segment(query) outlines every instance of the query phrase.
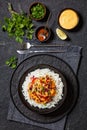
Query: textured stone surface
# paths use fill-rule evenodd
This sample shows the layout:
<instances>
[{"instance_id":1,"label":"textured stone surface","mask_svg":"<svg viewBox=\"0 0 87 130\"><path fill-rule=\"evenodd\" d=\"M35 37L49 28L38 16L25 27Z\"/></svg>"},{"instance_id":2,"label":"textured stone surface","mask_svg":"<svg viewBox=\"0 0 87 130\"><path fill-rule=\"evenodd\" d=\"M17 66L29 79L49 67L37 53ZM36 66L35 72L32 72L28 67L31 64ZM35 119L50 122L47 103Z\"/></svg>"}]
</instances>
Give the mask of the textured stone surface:
<instances>
[{"instance_id":1,"label":"textured stone surface","mask_svg":"<svg viewBox=\"0 0 87 130\"><path fill-rule=\"evenodd\" d=\"M68 119L66 125L66 130L86 130L87 128L87 21L86 23L87 17L87 1L85 0L74 1L70 0L60 0L62 1L54 0L49 0L51 1L44 0L40 0L38 1L43 1L43 3L46 3L47 7L52 11L54 15L52 16L53 18L51 19L49 24L52 29L53 33L55 32L55 28L58 27L57 20L57 15L62 9L67 8L72 8L78 11L80 15L81 19L80 20L80 27L72 31L65 31L68 35L70 39L70 41L65 41L66 44L67 42L74 45L78 45L83 47L82 59L81 61L80 68L78 74L78 78L80 86L80 92L79 96L78 103L72 112L68 117ZM12 55L15 54L17 55L16 51L15 51L18 46L15 41L14 39L8 37L7 33L2 32L1 29L1 25L0 28L0 41L5 41L7 45L7 42L12 42L12 45L9 45L9 48L8 52L6 46L3 52L0 50L0 92L0 129L3 130L20 130L24 129L29 130L27 129L33 130L37 130L37 127L33 126L33 128L31 125L29 126L25 124L7 121L7 117L9 101L9 82L13 71L9 68L5 66L4 65L5 60ZM21 2L22 9L26 12L28 12L29 3L33 1L31 0L26 0L22 1L14 0L0 0L0 21L4 22L4 18L6 15L6 17L10 16L7 9L7 3L10 2L12 3L16 11L17 9L18 11L18 4L16 3ZM50 41L52 42L57 40L58 42L62 43L62 42L58 37L54 36L54 40ZM43 128L38 128L38 130L46 130ZM40 25L45 23L39 23ZM0 47L1 49L1 44Z\"/></svg>"}]
</instances>

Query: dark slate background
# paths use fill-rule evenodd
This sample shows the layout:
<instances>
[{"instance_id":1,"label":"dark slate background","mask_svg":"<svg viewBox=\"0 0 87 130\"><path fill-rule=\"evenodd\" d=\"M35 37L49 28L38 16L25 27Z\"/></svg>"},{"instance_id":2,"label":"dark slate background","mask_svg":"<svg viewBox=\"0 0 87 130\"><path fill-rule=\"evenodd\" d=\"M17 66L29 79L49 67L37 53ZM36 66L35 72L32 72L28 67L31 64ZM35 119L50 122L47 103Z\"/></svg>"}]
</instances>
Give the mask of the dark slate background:
<instances>
[{"instance_id":1,"label":"dark slate background","mask_svg":"<svg viewBox=\"0 0 87 130\"><path fill-rule=\"evenodd\" d=\"M55 28L59 26L57 23L57 16L62 9L67 8L71 8L75 9L79 13L80 19L80 23L78 27L72 31L65 31L68 35L70 39L69 41L65 41L65 43L67 42L71 44L72 45L77 45L83 47L82 56L80 66L78 73L79 86L80 88L78 103L74 109L70 114L67 121L66 125L65 130L87 130L87 1L85 0L78 0L80 1L72 0L37 0L44 3L45 3L49 9L52 13L53 14L49 22L49 26L52 28L53 34L55 34ZM37 129L34 125L33 127L29 125L24 124L15 122L7 121L7 116L9 103L9 99L10 95L9 90L10 79L13 72L13 71L4 64L6 59L13 55L17 55L16 50L20 45L13 39L8 37L7 33L2 32L1 27L1 25L0 25L0 130L37 130ZM7 9L7 3L10 2L11 2L15 10L18 11L18 3L20 3L22 8L25 12L28 12L29 6L31 2L35 2L32 0L0 0L0 24L3 23L4 21L4 17L10 17L10 15ZM49 42L51 43L57 40L59 44L60 43L63 42L55 35L54 35L54 39ZM42 24L44 24L44 22L38 22L40 23L35 22L35 23L37 27ZM43 128L38 128L38 130L46 130ZM3 43L7 44L5 45L1 45Z\"/></svg>"}]
</instances>

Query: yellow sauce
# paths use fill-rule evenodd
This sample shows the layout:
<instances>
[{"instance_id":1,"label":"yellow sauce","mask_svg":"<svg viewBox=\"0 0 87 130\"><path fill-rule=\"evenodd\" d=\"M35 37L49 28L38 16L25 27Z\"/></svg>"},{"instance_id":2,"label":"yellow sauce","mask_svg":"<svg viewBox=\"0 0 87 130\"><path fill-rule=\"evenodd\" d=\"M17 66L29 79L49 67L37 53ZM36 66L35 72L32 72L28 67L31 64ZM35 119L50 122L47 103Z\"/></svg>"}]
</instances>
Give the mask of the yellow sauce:
<instances>
[{"instance_id":1,"label":"yellow sauce","mask_svg":"<svg viewBox=\"0 0 87 130\"><path fill-rule=\"evenodd\" d=\"M60 14L59 19L59 23L62 28L67 29L72 29L77 26L78 22L79 22L79 18L77 14L74 10L70 9L67 9L65 10Z\"/></svg>"}]
</instances>

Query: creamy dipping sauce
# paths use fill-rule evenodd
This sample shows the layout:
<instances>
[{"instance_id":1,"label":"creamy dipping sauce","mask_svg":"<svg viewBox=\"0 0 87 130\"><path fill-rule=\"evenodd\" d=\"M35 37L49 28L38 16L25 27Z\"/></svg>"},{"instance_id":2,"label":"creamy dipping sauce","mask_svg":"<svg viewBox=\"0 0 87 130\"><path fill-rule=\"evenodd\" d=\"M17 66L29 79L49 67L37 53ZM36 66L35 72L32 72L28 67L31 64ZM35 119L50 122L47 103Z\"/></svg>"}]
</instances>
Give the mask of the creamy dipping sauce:
<instances>
[{"instance_id":1,"label":"creamy dipping sauce","mask_svg":"<svg viewBox=\"0 0 87 130\"><path fill-rule=\"evenodd\" d=\"M78 22L79 22L79 18L77 14L74 10L70 9L65 9L67 10L62 11L59 17L59 23L62 28L67 29L72 29L77 26Z\"/></svg>"}]
</instances>

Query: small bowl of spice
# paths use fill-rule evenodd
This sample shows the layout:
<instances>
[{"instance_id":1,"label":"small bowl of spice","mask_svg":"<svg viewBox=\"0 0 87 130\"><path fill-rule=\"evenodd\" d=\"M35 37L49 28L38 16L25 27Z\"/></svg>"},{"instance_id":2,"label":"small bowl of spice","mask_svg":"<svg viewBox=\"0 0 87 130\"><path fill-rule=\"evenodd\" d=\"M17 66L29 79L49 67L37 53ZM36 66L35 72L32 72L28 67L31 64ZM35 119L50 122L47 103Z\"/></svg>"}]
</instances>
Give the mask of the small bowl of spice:
<instances>
[{"instance_id":1,"label":"small bowl of spice","mask_svg":"<svg viewBox=\"0 0 87 130\"><path fill-rule=\"evenodd\" d=\"M49 27L43 26L39 26L41 27L38 27L35 33L36 38L41 42L45 42L48 41L51 35L51 31Z\"/></svg>"},{"instance_id":2,"label":"small bowl of spice","mask_svg":"<svg viewBox=\"0 0 87 130\"><path fill-rule=\"evenodd\" d=\"M37 21L44 19L44 18L46 15L46 6L42 3L39 2L35 2L31 4L29 8L29 13L31 18Z\"/></svg>"}]
</instances>

